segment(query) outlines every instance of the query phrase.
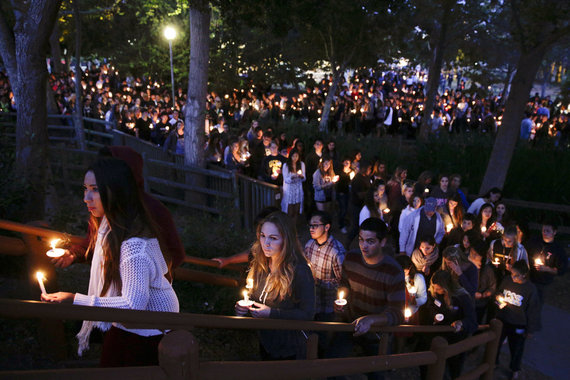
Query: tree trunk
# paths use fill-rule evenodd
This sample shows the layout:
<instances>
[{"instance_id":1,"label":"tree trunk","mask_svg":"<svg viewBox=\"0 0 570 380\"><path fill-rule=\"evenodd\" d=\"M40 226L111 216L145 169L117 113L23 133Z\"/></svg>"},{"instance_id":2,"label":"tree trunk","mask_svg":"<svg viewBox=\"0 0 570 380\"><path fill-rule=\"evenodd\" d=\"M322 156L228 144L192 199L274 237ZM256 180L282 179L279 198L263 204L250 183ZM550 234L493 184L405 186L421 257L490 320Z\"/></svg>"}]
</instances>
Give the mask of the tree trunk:
<instances>
[{"instance_id":1,"label":"tree trunk","mask_svg":"<svg viewBox=\"0 0 570 380\"><path fill-rule=\"evenodd\" d=\"M73 121L77 146L80 150L85 150L86 146L85 141L84 127L82 115L83 110L82 95L82 88L81 84L82 76L82 72L80 63L81 51L81 15L78 1L73 1L73 14L75 21L75 96L75 108L73 116Z\"/></svg>"},{"instance_id":2,"label":"tree trunk","mask_svg":"<svg viewBox=\"0 0 570 380\"><path fill-rule=\"evenodd\" d=\"M507 99L510 92L510 85L512 82L512 78L514 73L514 69L513 65L509 64L507 66L507 72L505 78L502 94L501 92L501 104L506 104Z\"/></svg>"},{"instance_id":3,"label":"tree trunk","mask_svg":"<svg viewBox=\"0 0 570 380\"><path fill-rule=\"evenodd\" d=\"M9 28L7 24L3 14L0 13L0 56L5 67L8 78L12 84L16 83L17 79L17 67L15 51L15 45L13 33Z\"/></svg>"},{"instance_id":4,"label":"tree trunk","mask_svg":"<svg viewBox=\"0 0 570 380\"><path fill-rule=\"evenodd\" d=\"M11 81L18 104L17 126L16 137L16 167L20 175L30 187L26 194L26 203L22 210L22 216L24 220L41 219L44 213L44 203L46 171L48 159L48 149L46 95L47 71L45 65L45 57L43 53L47 50L48 38L52 31L61 2L56 0L26 2L16 13L16 21L14 30L17 71L17 81Z\"/></svg>"},{"instance_id":5,"label":"tree trunk","mask_svg":"<svg viewBox=\"0 0 570 380\"><path fill-rule=\"evenodd\" d=\"M331 66L333 66L332 75L333 73L333 82L326 97L325 103L321 117L321 120L319 124L319 130L322 132L328 132L328 121L330 113L332 103L341 79L344 72L344 66L341 66L340 70L335 69L333 64L331 62Z\"/></svg>"},{"instance_id":6,"label":"tree trunk","mask_svg":"<svg viewBox=\"0 0 570 380\"><path fill-rule=\"evenodd\" d=\"M451 16L452 2L450 1L445 1L441 22L441 27L434 53L432 63L429 70L428 77L428 90L424 106L422 122L420 128L420 137L422 140L426 140L429 134L430 130L431 113L434 107L436 95L438 90L441 71L446 44L447 32Z\"/></svg>"},{"instance_id":7,"label":"tree trunk","mask_svg":"<svg viewBox=\"0 0 570 380\"><path fill-rule=\"evenodd\" d=\"M483 194L493 187L503 188L511 161L519 135L521 122L523 118L524 109L534 82L536 75L548 46L539 46L521 54L517 66L516 73L512 81L512 87L505 108L502 126L499 128L484 177L479 192Z\"/></svg>"},{"instance_id":8,"label":"tree trunk","mask_svg":"<svg viewBox=\"0 0 570 380\"><path fill-rule=\"evenodd\" d=\"M208 2L204 0L190 2L190 61L188 87L188 97L185 112L185 164L203 166L204 162L203 148L204 144L205 104L206 100L207 90L209 55L209 38L210 10Z\"/></svg>"},{"instance_id":9,"label":"tree trunk","mask_svg":"<svg viewBox=\"0 0 570 380\"><path fill-rule=\"evenodd\" d=\"M59 27L56 23L52 32L50 36L49 44L50 44L52 63L52 73L58 74L63 73L63 66L61 60L62 60L61 47L59 41L60 35L60 31Z\"/></svg>"}]
</instances>

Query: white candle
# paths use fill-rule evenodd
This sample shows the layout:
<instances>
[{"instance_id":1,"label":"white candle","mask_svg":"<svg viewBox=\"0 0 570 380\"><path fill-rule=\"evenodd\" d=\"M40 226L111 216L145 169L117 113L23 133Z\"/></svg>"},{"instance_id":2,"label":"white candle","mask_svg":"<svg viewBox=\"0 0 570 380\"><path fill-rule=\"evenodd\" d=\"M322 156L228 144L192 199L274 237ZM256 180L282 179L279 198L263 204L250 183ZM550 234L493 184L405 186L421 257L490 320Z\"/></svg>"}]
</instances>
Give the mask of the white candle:
<instances>
[{"instance_id":1,"label":"white candle","mask_svg":"<svg viewBox=\"0 0 570 380\"><path fill-rule=\"evenodd\" d=\"M302 175L302 170L298 170L297 173L298 175Z\"/></svg>"},{"instance_id":2,"label":"white candle","mask_svg":"<svg viewBox=\"0 0 570 380\"><path fill-rule=\"evenodd\" d=\"M544 265L543 261L539 258L538 258L536 259L535 260L535 265L540 266Z\"/></svg>"},{"instance_id":3,"label":"white candle","mask_svg":"<svg viewBox=\"0 0 570 380\"><path fill-rule=\"evenodd\" d=\"M411 317L412 314L410 309L409 308L405 308L404 313L405 321L408 322L410 317Z\"/></svg>"},{"instance_id":4,"label":"white candle","mask_svg":"<svg viewBox=\"0 0 570 380\"><path fill-rule=\"evenodd\" d=\"M425 188L424 192L427 193L429 193L429 189L427 188Z\"/></svg>"},{"instance_id":5,"label":"white candle","mask_svg":"<svg viewBox=\"0 0 570 380\"><path fill-rule=\"evenodd\" d=\"M409 292L410 296L414 296L414 298L417 292L417 290L415 286L413 286L408 289L408 294Z\"/></svg>"},{"instance_id":6,"label":"white candle","mask_svg":"<svg viewBox=\"0 0 570 380\"><path fill-rule=\"evenodd\" d=\"M344 291L340 291L338 295L339 298L336 301L335 299L335 304L339 306L343 306L347 304L347 300L345 299L344 298Z\"/></svg>"},{"instance_id":7,"label":"white candle","mask_svg":"<svg viewBox=\"0 0 570 380\"><path fill-rule=\"evenodd\" d=\"M248 307L252 305L253 305L253 301L249 300L248 293L248 291L244 289L243 294L244 298L238 302L239 305L243 307Z\"/></svg>"},{"instance_id":8,"label":"white candle","mask_svg":"<svg viewBox=\"0 0 570 380\"><path fill-rule=\"evenodd\" d=\"M498 258L494 258L493 262L491 263L494 265L498 266L500 264L500 260Z\"/></svg>"},{"instance_id":9,"label":"white candle","mask_svg":"<svg viewBox=\"0 0 570 380\"><path fill-rule=\"evenodd\" d=\"M332 180L332 182L338 182L339 178L339 176L337 175L335 175Z\"/></svg>"},{"instance_id":10,"label":"white candle","mask_svg":"<svg viewBox=\"0 0 570 380\"><path fill-rule=\"evenodd\" d=\"M355 172L353 171L351 171L349 175L351 181L355 176Z\"/></svg>"},{"instance_id":11,"label":"white candle","mask_svg":"<svg viewBox=\"0 0 570 380\"><path fill-rule=\"evenodd\" d=\"M37 271L39 272L36 272L36 277L38 281L42 294L47 294L43 281L45 279L44 275L41 271Z\"/></svg>"},{"instance_id":12,"label":"white candle","mask_svg":"<svg viewBox=\"0 0 570 380\"><path fill-rule=\"evenodd\" d=\"M440 322L444 320L444 315L439 313L435 315L435 320L438 322Z\"/></svg>"},{"instance_id":13,"label":"white candle","mask_svg":"<svg viewBox=\"0 0 570 380\"><path fill-rule=\"evenodd\" d=\"M453 226L453 224L449 223L451 224L447 224L446 227L447 232L450 232L452 230Z\"/></svg>"},{"instance_id":14,"label":"white candle","mask_svg":"<svg viewBox=\"0 0 570 380\"><path fill-rule=\"evenodd\" d=\"M484 233L488 230L487 229L484 225L482 228L481 226L481 232Z\"/></svg>"},{"instance_id":15,"label":"white candle","mask_svg":"<svg viewBox=\"0 0 570 380\"><path fill-rule=\"evenodd\" d=\"M389 208L385 208L383 211L384 214L387 214L391 211L390 210Z\"/></svg>"},{"instance_id":16,"label":"white candle","mask_svg":"<svg viewBox=\"0 0 570 380\"><path fill-rule=\"evenodd\" d=\"M46 256L54 258L61 257L65 253L65 249L60 248L56 248L57 243L62 239L55 239L51 241L50 246L51 244L51 249L46 252Z\"/></svg>"}]
</instances>

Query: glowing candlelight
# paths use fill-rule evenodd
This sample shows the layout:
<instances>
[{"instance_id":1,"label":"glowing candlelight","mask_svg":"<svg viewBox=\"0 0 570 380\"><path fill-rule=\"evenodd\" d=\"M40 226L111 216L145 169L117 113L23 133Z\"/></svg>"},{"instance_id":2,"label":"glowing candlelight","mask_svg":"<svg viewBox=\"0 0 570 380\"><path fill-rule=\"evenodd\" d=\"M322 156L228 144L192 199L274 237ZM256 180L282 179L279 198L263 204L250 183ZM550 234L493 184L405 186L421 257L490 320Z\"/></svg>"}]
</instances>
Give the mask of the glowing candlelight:
<instances>
[{"instance_id":1,"label":"glowing candlelight","mask_svg":"<svg viewBox=\"0 0 570 380\"><path fill-rule=\"evenodd\" d=\"M386 214L390 213L390 209L389 208L385 208L383 211L384 214Z\"/></svg>"},{"instance_id":2,"label":"glowing candlelight","mask_svg":"<svg viewBox=\"0 0 570 380\"><path fill-rule=\"evenodd\" d=\"M339 306L343 306L347 304L347 300L344 297L344 291L339 291L338 296L339 297L336 301L335 299L335 304Z\"/></svg>"},{"instance_id":3,"label":"glowing candlelight","mask_svg":"<svg viewBox=\"0 0 570 380\"><path fill-rule=\"evenodd\" d=\"M244 298L238 302L239 305L243 307L248 307L252 305L253 305L253 301L249 300L248 291L246 290L243 291L243 296Z\"/></svg>"},{"instance_id":4,"label":"glowing candlelight","mask_svg":"<svg viewBox=\"0 0 570 380\"><path fill-rule=\"evenodd\" d=\"M56 248L57 243L62 239L55 239L50 242L51 247L52 248L45 253L49 257L56 258L61 257L65 253L65 249L60 248Z\"/></svg>"},{"instance_id":5,"label":"glowing candlelight","mask_svg":"<svg viewBox=\"0 0 570 380\"><path fill-rule=\"evenodd\" d=\"M37 272L36 273L36 277L38 281L42 294L47 294L47 292L45 288L43 280L45 279L43 272L39 271Z\"/></svg>"},{"instance_id":6,"label":"glowing candlelight","mask_svg":"<svg viewBox=\"0 0 570 380\"><path fill-rule=\"evenodd\" d=\"M404 312L405 322L408 322L410 317L411 317L412 313L410 309L409 308L405 308Z\"/></svg>"},{"instance_id":7,"label":"glowing candlelight","mask_svg":"<svg viewBox=\"0 0 570 380\"><path fill-rule=\"evenodd\" d=\"M544 265L543 261L539 258L535 259L535 264L536 266L540 266Z\"/></svg>"},{"instance_id":8,"label":"glowing candlelight","mask_svg":"<svg viewBox=\"0 0 570 380\"><path fill-rule=\"evenodd\" d=\"M435 315L435 320L438 322L440 322L444 320L444 315L440 313L439 313Z\"/></svg>"},{"instance_id":9,"label":"glowing candlelight","mask_svg":"<svg viewBox=\"0 0 570 380\"><path fill-rule=\"evenodd\" d=\"M481 232L484 233L488 230L487 229L484 225L482 228L481 226Z\"/></svg>"},{"instance_id":10,"label":"glowing candlelight","mask_svg":"<svg viewBox=\"0 0 570 380\"><path fill-rule=\"evenodd\" d=\"M504 297L500 295L498 295L496 299L499 307L500 309L504 308L507 304L507 303Z\"/></svg>"},{"instance_id":11,"label":"glowing candlelight","mask_svg":"<svg viewBox=\"0 0 570 380\"><path fill-rule=\"evenodd\" d=\"M332 180L332 182L338 182L339 180L339 175L335 175Z\"/></svg>"},{"instance_id":12,"label":"glowing candlelight","mask_svg":"<svg viewBox=\"0 0 570 380\"><path fill-rule=\"evenodd\" d=\"M424 193L429 193L429 189L427 188L425 188Z\"/></svg>"},{"instance_id":13,"label":"glowing candlelight","mask_svg":"<svg viewBox=\"0 0 570 380\"><path fill-rule=\"evenodd\" d=\"M494 258L493 262L492 263L493 265L497 266L501 263L500 262L499 258Z\"/></svg>"},{"instance_id":14,"label":"glowing candlelight","mask_svg":"<svg viewBox=\"0 0 570 380\"><path fill-rule=\"evenodd\" d=\"M298 175L302 175L302 170L298 170L297 173Z\"/></svg>"},{"instance_id":15,"label":"glowing candlelight","mask_svg":"<svg viewBox=\"0 0 570 380\"><path fill-rule=\"evenodd\" d=\"M454 224L450 223L446 225L446 231L449 232L452 230L453 226L453 225Z\"/></svg>"},{"instance_id":16,"label":"glowing candlelight","mask_svg":"<svg viewBox=\"0 0 570 380\"><path fill-rule=\"evenodd\" d=\"M355 172L353 171L351 171L349 175L351 181L355 176Z\"/></svg>"},{"instance_id":17,"label":"glowing candlelight","mask_svg":"<svg viewBox=\"0 0 570 380\"><path fill-rule=\"evenodd\" d=\"M415 296L417 292L417 288L415 286L411 286L408 290L408 292L410 295L411 296L415 297Z\"/></svg>"}]
</instances>

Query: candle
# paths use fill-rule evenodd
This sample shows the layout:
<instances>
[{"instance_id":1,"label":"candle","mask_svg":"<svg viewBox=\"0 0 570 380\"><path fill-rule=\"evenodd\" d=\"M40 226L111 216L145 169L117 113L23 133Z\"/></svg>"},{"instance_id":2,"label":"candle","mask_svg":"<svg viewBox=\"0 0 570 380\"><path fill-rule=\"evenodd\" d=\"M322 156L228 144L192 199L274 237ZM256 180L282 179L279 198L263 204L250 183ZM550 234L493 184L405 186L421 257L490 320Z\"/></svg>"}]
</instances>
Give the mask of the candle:
<instances>
[{"instance_id":1,"label":"candle","mask_svg":"<svg viewBox=\"0 0 570 380\"><path fill-rule=\"evenodd\" d=\"M408 290L408 294L409 292L410 296L414 296L414 298L417 292L417 288L415 286L411 286Z\"/></svg>"},{"instance_id":2,"label":"candle","mask_svg":"<svg viewBox=\"0 0 570 380\"><path fill-rule=\"evenodd\" d=\"M246 289L252 289L253 287L253 280L252 278L248 278L247 280Z\"/></svg>"},{"instance_id":3,"label":"candle","mask_svg":"<svg viewBox=\"0 0 570 380\"><path fill-rule=\"evenodd\" d=\"M302 170L298 170L297 173L298 175L302 175Z\"/></svg>"},{"instance_id":4,"label":"candle","mask_svg":"<svg viewBox=\"0 0 570 380\"><path fill-rule=\"evenodd\" d=\"M351 171L349 175L351 181L355 176L355 172L353 171Z\"/></svg>"},{"instance_id":5,"label":"candle","mask_svg":"<svg viewBox=\"0 0 570 380\"><path fill-rule=\"evenodd\" d=\"M389 208L385 208L383 211L384 214L387 214L391 211L390 210Z\"/></svg>"},{"instance_id":6,"label":"candle","mask_svg":"<svg viewBox=\"0 0 570 380\"><path fill-rule=\"evenodd\" d=\"M427 188L425 188L424 192L427 193L429 193L429 189Z\"/></svg>"},{"instance_id":7,"label":"candle","mask_svg":"<svg viewBox=\"0 0 570 380\"><path fill-rule=\"evenodd\" d=\"M338 182L339 178L339 175L335 175L332 180L332 182Z\"/></svg>"},{"instance_id":8,"label":"candle","mask_svg":"<svg viewBox=\"0 0 570 380\"><path fill-rule=\"evenodd\" d=\"M239 305L243 307L250 307L252 304L253 306L253 301L249 300L248 293L248 291L244 289L243 294L244 298L238 302Z\"/></svg>"},{"instance_id":9,"label":"candle","mask_svg":"<svg viewBox=\"0 0 570 380\"><path fill-rule=\"evenodd\" d=\"M46 252L46 256L54 258L61 257L65 253L65 249L60 248L56 248L57 243L62 239L55 239L51 241L50 246L51 244L51 249Z\"/></svg>"},{"instance_id":10,"label":"candle","mask_svg":"<svg viewBox=\"0 0 570 380\"><path fill-rule=\"evenodd\" d=\"M338 294L339 299L335 300L335 304L339 306L343 306L347 304L347 300L345 299L344 298L344 291L340 291Z\"/></svg>"},{"instance_id":11,"label":"candle","mask_svg":"<svg viewBox=\"0 0 570 380\"><path fill-rule=\"evenodd\" d=\"M481 232L484 233L488 230L487 229L484 225L482 228L481 226Z\"/></svg>"},{"instance_id":12,"label":"candle","mask_svg":"<svg viewBox=\"0 0 570 380\"><path fill-rule=\"evenodd\" d=\"M501 263L500 262L499 258L494 258L493 262L492 263L493 265L497 266Z\"/></svg>"},{"instance_id":13,"label":"candle","mask_svg":"<svg viewBox=\"0 0 570 380\"><path fill-rule=\"evenodd\" d=\"M410 309L409 308L405 308L404 313L405 321L408 322L410 317L411 317L412 313Z\"/></svg>"},{"instance_id":14,"label":"candle","mask_svg":"<svg viewBox=\"0 0 570 380\"><path fill-rule=\"evenodd\" d=\"M444 315L440 313L439 313L435 315L435 320L438 322L440 322L444 320Z\"/></svg>"},{"instance_id":15,"label":"candle","mask_svg":"<svg viewBox=\"0 0 570 380\"><path fill-rule=\"evenodd\" d=\"M39 272L36 272L36 277L38 281L42 294L47 294L43 281L45 279L44 275L41 271L37 271Z\"/></svg>"},{"instance_id":16,"label":"candle","mask_svg":"<svg viewBox=\"0 0 570 380\"><path fill-rule=\"evenodd\" d=\"M452 230L453 226L453 224L449 223L451 224L447 224L446 227L446 231L449 232Z\"/></svg>"},{"instance_id":17,"label":"candle","mask_svg":"<svg viewBox=\"0 0 570 380\"><path fill-rule=\"evenodd\" d=\"M498 295L496 299L498 303L498 305L500 309L504 308L507 304L503 296L499 295Z\"/></svg>"},{"instance_id":18,"label":"candle","mask_svg":"<svg viewBox=\"0 0 570 380\"><path fill-rule=\"evenodd\" d=\"M535 264L536 266L540 266L544 265L543 261L539 258L535 259Z\"/></svg>"}]
</instances>

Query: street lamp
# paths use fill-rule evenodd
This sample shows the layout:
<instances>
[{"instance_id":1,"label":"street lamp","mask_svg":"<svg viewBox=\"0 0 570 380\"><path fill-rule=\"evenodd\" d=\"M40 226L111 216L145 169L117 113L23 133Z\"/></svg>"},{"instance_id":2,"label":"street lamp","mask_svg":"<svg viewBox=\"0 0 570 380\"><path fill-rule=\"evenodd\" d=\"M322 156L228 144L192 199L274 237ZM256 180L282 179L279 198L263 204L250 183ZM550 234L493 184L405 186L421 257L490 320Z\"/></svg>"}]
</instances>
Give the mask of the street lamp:
<instances>
[{"instance_id":1,"label":"street lamp","mask_svg":"<svg viewBox=\"0 0 570 380\"><path fill-rule=\"evenodd\" d=\"M173 63L172 42L176 37L177 32L176 31L172 26L167 26L164 30L164 36L167 40L169 44L170 60L171 77L172 93L173 111L175 108L175 87L174 80Z\"/></svg>"}]
</instances>

